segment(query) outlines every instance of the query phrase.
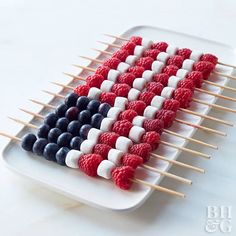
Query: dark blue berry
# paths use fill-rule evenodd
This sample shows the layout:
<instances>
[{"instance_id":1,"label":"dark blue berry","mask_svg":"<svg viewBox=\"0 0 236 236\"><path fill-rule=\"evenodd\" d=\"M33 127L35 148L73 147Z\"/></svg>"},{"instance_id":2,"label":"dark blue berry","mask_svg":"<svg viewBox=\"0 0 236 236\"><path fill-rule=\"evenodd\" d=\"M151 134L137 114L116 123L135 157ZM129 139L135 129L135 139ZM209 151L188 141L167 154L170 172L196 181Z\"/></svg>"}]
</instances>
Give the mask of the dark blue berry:
<instances>
[{"instance_id":1,"label":"dark blue berry","mask_svg":"<svg viewBox=\"0 0 236 236\"><path fill-rule=\"evenodd\" d=\"M99 106L98 110L98 114L99 113L105 117L107 116L107 114L111 107L108 103L103 103Z\"/></svg>"},{"instance_id":2,"label":"dark blue berry","mask_svg":"<svg viewBox=\"0 0 236 236\"><path fill-rule=\"evenodd\" d=\"M87 111L88 110L93 114L97 113L98 111L98 109L101 103L97 100L92 100L88 103L87 107Z\"/></svg>"},{"instance_id":3,"label":"dark blue berry","mask_svg":"<svg viewBox=\"0 0 236 236\"><path fill-rule=\"evenodd\" d=\"M40 138L34 143L33 148L33 153L38 154L36 155L42 156L44 151L45 146L48 144L48 140L43 138Z\"/></svg>"},{"instance_id":4,"label":"dark blue berry","mask_svg":"<svg viewBox=\"0 0 236 236\"><path fill-rule=\"evenodd\" d=\"M24 135L22 139L21 146L24 150L28 151L32 151L33 146L37 139L35 135L30 133L31 134L28 134Z\"/></svg>"},{"instance_id":5,"label":"dark blue berry","mask_svg":"<svg viewBox=\"0 0 236 236\"><path fill-rule=\"evenodd\" d=\"M43 156L46 157L44 158L50 161L56 161L56 154L60 148L59 147L57 144L53 143L48 143L45 147L43 152Z\"/></svg>"},{"instance_id":6,"label":"dark blue berry","mask_svg":"<svg viewBox=\"0 0 236 236\"><path fill-rule=\"evenodd\" d=\"M78 116L78 120L83 124L88 124L90 123L92 114L91 113L89 110L84 110L80 112Z\"/></svg>"},{"instance_id":7,"label":"dark blue berry","mask_svg":"<svg viewBox=\"0 0 236 236\"><path fill-rule=\"evenodd\" d=\"M77 107L70 107L67 111L65 115L65 116L69 121L76 120L77 120L78 115L79 111Z\"/></svg>"},{"instance_id":8,"label":"dark blue berry","mask_svg":"<svg viewBox=\"0 0 236 236\"><path fill-rule=\"evenodd\" d=\"M64 167L65 163L65 159L67 154L70 150L69 148L65 147L61 147L57 152L55 157L58 164L63 165Z\"/></svg>"},{"instance_id":9,"label":"dark blue berry","mask_svg":"<svg viewBox=\"0 0 236 236\"><path fill-rule=\"evenodd\" d=\"M75 121L71 121L69 124L67 128L67 132L71 133L73 136L78 136L79 134L80 129L81 127L81 123L77 120L73 120Z\"/></svg>"},{"instance_id":10,"label":"dark blue berry","mask_svg":"<svg viewBox=\"0 0 236 236\"><path fill-rule=\"evenodd\" d=\"M48 133L50 130L50 126L46 124L41 125L38 129L38 130L37 134L38 138L47 138L48 137Z\"/></svg>"},{"instance_id":11,"label":"dark blue berry","mask_svg":"<svg viewBox=\"0 0 236 236\"><path fill-rule=\"evenodd\" d=\"M57 140L57 144L61 147L68 147L70 146L70 142L73 137L73 136L72 134L68 132L65 132L63 133L59 136Z\"/></svg>"},{"instance_id":12,"label":"dark blue berry","mask_svg":"<svg viewBox=\"0 0 236 236\"><path fill-rule=\"evenodd\" d=\"M48 125L52 128L55 127L56 123L58 119L58 116L54 113L49 113L44 119L44 123Z\"/></svg>"},{"instance_id":13,"label":"dark blue berry","mask_svg":"<svg viewBox=\"0 0 236 236\"><path fill-rule=\"evenodd\" d=\"M65 104L69 107L75 106L78 98L78 95L74 93L71 93L67 95L65 99Z\"/></svg>"},{"instance_id":14,"label":"dark blue berry","mask_svg":"<svg viewBox=\"0 0 236 236\"><path fill-rule=\"evenodd\" d=\"M79 110L81 111L86 109L88 104L90 100L89 98L85 96L82 96L78 98L77 101L76 105Z\"/></svg>"},{"instance_id":15,"label":"dark blue berry","mask_svg":"<svg viewBox=\"0 0 236 236\"><path fill-rule=\"evenodd\" d=\"M62 103L63 104L58 105L55 110L55 115L56 113L58 117L64 117L66 112L68 108L68 106L67 105Z\"/></svg>"},{"instance_id":16,"label":"dark blue berry","mask_svg":"<svg viewBox=\"0 0 236 236\"><path fill-rule=\"evenodd\" d=\"M50 130L48 134L48 141L52 143L57 143L58 136L59 137L62 133L62 131L61 130L57 128L54 128Z\"/></svg>"},{"instance_id":17,"label":"dark blue berry","mask_svg":"<svg viewBox=\"0 0 236 236\"><path fill-rule=\"evenodd\" d=\"M85 141L79 136L75 136L77 137L73 137L70 143L70 147L71 149L80 150L80 146L83 141Z\"/></svg>"},{"instance_id":18,"label":"dark blue berry","mask_svg":"<svg viewBox=\"0 0 236 236\"><path fill-rule=\"evenodd\" d=\"M56 124L56 128L60 129L63 133L64 132L67 130L68 123L69 125L69 120L67 118L63 117L61 118L59 118Z\"/></svg>"},{"instance_id":19,"label":"dark blue berry","mask_svg":"<svg viewBox=\"0 0 236 236\"><path fill-rule=\"evenodd\" d=\"M86 124L82 126L79 133L82 138L83 139L87 139L87 137L89 130L93 127L90 125Z\"/></svg>"},{"instance_id":20,"label":"dark blue berry","mask_svg":"<svg viewBox=\"0 0 236 236\"><path fill-rule=\"evenodd\" d=\"M101 123L104 118L101 114L97 113L93 115L91 119L91 126L95 128L100 129L100 127Z\"/></svg>"}]
</instances>

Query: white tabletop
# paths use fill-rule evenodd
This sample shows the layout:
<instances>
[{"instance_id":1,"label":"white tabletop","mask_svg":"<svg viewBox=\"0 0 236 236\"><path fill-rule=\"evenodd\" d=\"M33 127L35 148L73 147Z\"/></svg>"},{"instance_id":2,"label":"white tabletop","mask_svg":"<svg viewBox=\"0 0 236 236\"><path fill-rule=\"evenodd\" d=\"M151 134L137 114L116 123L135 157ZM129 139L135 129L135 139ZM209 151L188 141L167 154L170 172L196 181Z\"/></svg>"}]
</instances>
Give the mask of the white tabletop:
<instances>
[{"instance_id":1,"label":"white tabletop","mask_svg":"<svg viewBox=\"0 0 236 236\"><path fill-rule=\"evenodd\" d=\"M103 0L73 1L57 1L1 0L0 5L0 61L1 91L0 95L1 119L0 129L13 134L19 126L6 119L7 115L17 116L25 119L29 117L19 112L16 108L27 106L27 98L33 98L42 97L41 89L52 87L48 82L53 80L63 82L68 80L60 72L65 71L79 71L69 65L83 62L77 55L96 55L90 48L103 48L95 41L108 39L101 34L108 33L119 34L131 27L137 25L152 25L219 41L235 46L236 36L233 27L236 23L235 7L236 1L205 0L191 1L186 0L176 1L161 1L157 0L141 1L119 1L115 0L107 1ZM219 151L206 150L215 157L211 161L200 160L191 162L206 169L206 174L202 175L178 168L172 168L171 172L176 173L193 180L193 186L185 186L178 183L178 190L187 193L187 198L183 200L155 192L143 206L134 212L127 213L107 212L92 208L50 191L16 175L0 165L0 228L1 235L48 235L52 233L56 235L172 235L200 235L209 235L204 228L207 220L206 211L207 206L232 206L232 231L230 235L235 235L236 226L235 213L236 202L235 177L236 153L235 148L236 128L226 128L228 135L227 139L215 137L210 140L220 146ZM176 189L176 183L165 179L161 185ZM0 138L1 149L6 143L6 139ZM188 156L182 155L180 160L187 161ZM234 120L233 116L221 116ZM218 231L211 235L223 235ZM199 137L204 138L203 132Z\"/></svg>"}]
</instances>

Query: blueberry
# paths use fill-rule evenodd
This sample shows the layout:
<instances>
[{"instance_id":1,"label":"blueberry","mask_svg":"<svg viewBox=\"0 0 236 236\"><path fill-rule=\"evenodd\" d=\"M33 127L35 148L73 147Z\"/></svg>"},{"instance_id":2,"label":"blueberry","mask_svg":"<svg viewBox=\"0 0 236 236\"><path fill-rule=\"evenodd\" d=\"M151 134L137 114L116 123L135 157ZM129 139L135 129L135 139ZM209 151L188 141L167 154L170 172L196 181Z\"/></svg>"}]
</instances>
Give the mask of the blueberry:
<instances>
[{"instance_id":1,"label":"blueberry","mask_svg":"<svg viewBox=\"0 0 236 236\"><path fill-rule=\"evenodd\" d=\"M58 138L57 143L60 147L68 147L70 146L70 142L73 137L73 136L72 134L68 132L66 132L62 133Z\"/></svg>"},{"instance_id":2,"label":"blueberry","mask_svg":"<svg viewBox=\"0 0 236 236\"><path fill-rule=\"evenodd\" d=\"M69 125L69 120L67 118L63 117L61 118L59 118L56 124L56 128L60 129L63 133L64 132L67 130L68 123Z\"/></svg>"},{"instance_id":3,"label":"blueberry","mask_svg":"<svg viewBox=\"0 0 236 236\"><path fill-rule=\"evenodd\" d=\"M72 139L70 143L70 147L71 149L80 150L80 146L83 141L85 141L79 136L77 136L73 138Z\"/></svg>"},{"instance_id":4,"label":"blueberry","mask_svg":"<svg viewBox=\"0 0 236 236\"><path fill-rule=\"evenodd\" d=\"M86 109L88 104L90 101L90 99L89 98L85 96L82 96L78 98L77 101L76 105L79 110L81 111Z\"/></svg>"},{"instance_id":5,"label":"blueberry","mask_svg":"<svg viewBox=\"0 0 236 236\"><path fill-rule=\"evenodd\" d=\"M78 136L79 134L80 129L81 127L81 123L79 121L75 120L73 121L71 121L68 126L67 128L67 132L71 133L73 136Z\"/></svg>"},{"instance_id":6,"label":"blueberry","mask_svg":"<svg viewBox=\"0 0 236 236\"><path fill-rule=\"evenodd\" d=\"M55 110L55 115L56 113L58 117L64 117L66 112L68 108L68 106L67 105L62 103L63 104L58 105Z\"/></svg>"},{"instance_id":7,"label":"blueberry","mask_svg":"<svg viewBox=\"0 0 236 236\"><path fill-rule=\"evenodd\" d=\"M101 103L97 100L92 100L88 103L87 107L87 111L88 110L93 114L97 113L98 111L98 109Z\"/></svg>"},{"instance_id":8,"label":"blueberry","mask_svg":"<svg viewBox=\"0 0 236 236\"><path fill-rule=\"evenodd\" d=\"M40 138L34 143L33 148L33 153L38 154L36 155L42 156L44 151L45 146L48 144L48 140L44 138Z\"/></svg>"},{"instance_id":9,"label":"blueberry","mask_svg":"<svg viewBox=\"0 0 236 236\"><path fill-rule=\"evenodd\" d=\"M40 138L47 138L48 137L48 133L50 130L50 126L46 124L41 125L38 129L37 136Z\"/></svg>"},{"instance_id":10,"label":"blueberry","mask_svg":"<svg viewBox=\"0 0 236 236\"><path fill-rule=\"evenodd\" d=\"M89 130L93 127L90 125L86 124L82 126L79 133L82 139L87 139L87 137Z\"/></svg>"},{"instance_id":11,"label":"blueberry","mask_svg":"<svg viewBox=\"0 0 236 236\"><path fill-rule=\"evenodd\" d=\"M77 107L70 107L67 111L65 115L65 116L69 121L73 120L77 120L78 115L79 111Z\"/></svg>"},{"instance_id":12,"label":"blueberry","mask_svg":"<svg viewBox=\"0 0 236 236\"><path fill-rule=\"evenodd\" d=\"M71 150L66 147L61 147L57 152L55 157L58 164L63 165L63 166L67 164L65 164L65 160L67 153Z\"/></svg>"},{"instance_id":13,"label":"blueberry","mask_svg":"<svg viewBox=\"0 0 236 236\"><path fill-rule=\"evenodd\" d=\"M21 146L24 150L28 151L32 151L33 146L37 139L35 135L30 133L25 135L24 135L22 139Z\"/></svg>"},{"instance_id":14,"label":"blueberry","mask_svg":"<svg viewBox=\"0 0 236 236\"><path fill-rule=\"evenodd\" d=\"M78 95L74 93L71 93L67 95L65 99L65 104L69 107L75 106L78 98Z\"/></svg>"},{"instance_id":15,"label":"blueberry","mask_svg":"<svg viewBox=\"0 0 236 236\"><path fill-rule=\"evenodd\" d=\"M62 133L62 131L61 130L57 128L54 128L50 130L48 134L48 141L52 143L57 143L58 136L59 137Z\"/></svg>"},{"instance_id":16,"label":"blueberry","mask_svg":"<svg viewBox=\"0 0 236 236\"><path fill-rule=\"evenodd\" d=\"M108 103L103 103L99 106L98 110L98 114L99 113L105 117L107 116L107 114L111 107Z\"/></svg>"},{"instance_id":17,"label":"blueberry","mask_svg":"<svg viewBox=\"0 0 236 236\"><path fill-rule=\"evenodd\" d=\"M48 125L52 128L55 127L56 123L58 119L58 116L54 113L49 113L44 119L44 123Z\"/></svg>"},{"instance_id":18,"label":"blueberry","mask_svg":"<svg viewBox=\"0 0 236 236\"><path fill-rule=\"evenodd\" d=\"M80 112L78 116L78 120L83 124L88 124L90 123L92 114L91 113L89 110L84 110Z\"/></svg>"},{"instance_id":19,"label":"blueberry","mask_svg":"<svg viewBox=\"0 0 236 236\"><path fill-rule=\"evenodd\" d=\"M59 148L59 146L57 144L53 143L48 143L45 147L43 152L43 156L46 157L44 158L50 161L56 161L56 153L58 152Z\"/></svg>"},{"instance_id":20,"label":"blueberry","mask_svg":"<svg viewBox=\"0 0 236 236\"><path fill-rule=\"evenodd\" d=\"M101 114L97 113L93 115L91 119L91 126L95 128L100 129L100 127L101 123L104 118Z\"/></svg>"}]
</instances>

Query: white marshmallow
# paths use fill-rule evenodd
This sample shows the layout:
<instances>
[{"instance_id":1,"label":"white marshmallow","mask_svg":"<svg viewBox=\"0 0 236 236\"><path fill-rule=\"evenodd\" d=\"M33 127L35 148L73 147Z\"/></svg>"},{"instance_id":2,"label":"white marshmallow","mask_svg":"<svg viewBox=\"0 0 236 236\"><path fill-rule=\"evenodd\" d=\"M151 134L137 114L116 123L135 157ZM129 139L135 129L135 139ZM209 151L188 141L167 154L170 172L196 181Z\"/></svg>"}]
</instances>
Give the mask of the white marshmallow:
<instances>
[{"instance_id":1,"label":"white marshmallow","mask_svg":"<svg viewBox=\"0 0 236 236\"><path fill-rule=\"evenodd\" d=\"M132 124L136 126L143 127L143 124L146 119L144 116L135 116L132 121Z\"/></svg>"},{"instance_id":2,"label":"white marshmallow","mask_svg":"<svg viewBox=\"0 0 236 236\"><path fill-rule=\"evenodd\" d=\"M100 96L102 92L101 90L95 87L92 87L91 89L90 87L87 97L91 99L99 99Z\"/></svg>"},{"instance_id":3,"label":"white marshmallow","mask_svg":"<svg viewBox=\"0 0 236 236\"><path fill-rule=\"evenodd\" d=\"M175 89L171 87L164 87L161 93L161 96L165 98L171 98L173 93Z\"/></svg>"},{"instance_id":4,"label":"white marshmallow","mask_svg":"<svg viewBox=\"0 0 236 236\"><path fill-rule=\"evenodd\" d=\"M153 71L149 70L145 70L142 75L142 78L146 79L147 82L151 82L155 73Z\"/></svg>"},{"instance_id":5,"label":"white marshmallow","mask_svg":"<svg viewBox=\"0 0 236 236\"><path fill-rule=\"evenodd\" d=\"M146 80L143 78L136 78L133 82L132 87L133 85L133 89L134 88L141 91L144 89L146 84Z\"/></svg>"},{"instance_id":6,"label":"white marshmallow","mask_svg":"<svg viewBox=\"0 0 236 236\"><path fill-rule=\"evenodd\" d=\"M115 148L122 151L126 153L127 151L128 153L129 149L132 145L132 141L129 139L123 136L120 136L116 141Z\"/></svg>"},{"instance_id":7,"label":"white marshmallow","mask_svg":"<svg viewBox=\"0 0 236 236\"><path fill-rule=\"evenodd\" d=\"M152 63L152 67L151 68L154 73L161 73L164 66L164 63L160 61L155 61Z\"/></svg>"},{"instance_id":8,"label":"white marshmallow","mask_svg":"<svg viewBox=\"0 0 236 236\"><path fill-rule=\"evenodd\" d=\"M124 154L125 153L117 149L110 149L108 153L108 155L107 159L112 162L116 165L120 165L121 163L121 159Z\"/></svg>"},{"instance_id":9,"label":"white marshmallow","mask_svg":"<svg viewBox=\"0 0 236 236\"><path fill-rule=\"evenodd\" d=\"M175 55L177 53L178 49L178 47L169 45L166 50L166 54L167 53L170 55Z\"/></svg>"},{"instance_id":10,"label":"white marshmallow","mask_svg":"<svg viewBox=\"0 0 236 236\"><path fill-rule=\"evenodd\" d=\"M134 51L134 55L138 57L141 57L143 54L145 50L146 49L142 46L139 45L135 46Z\"/></svg>"},{"instance_id":11,"label":"white marshmallow","mask_svg":"<svg viewBox=\"0 0 236 236\"><path fill-rule=\"evenodd\" d=\"M159 110L155 107L151 106L147 106L144 111L144 116L147 118L154 119L156 114L158 111Z\"/></svg>"},{"instance_id":12,"label":"white marshmallow","mask_svg":"<svg viewBox=\"0 0 236 236\"><path fill-rule=\"evenodd\" d=\"M150 48L153 43L153 41L146 38L142 38L142 42L141 45L145 48L147 49Z\"/></svg>"},{"instance_id":13,"label":"white marshmallow","mask_svg":"<svg viewBox=\"0 0 236 236\"><path fill-rule=\"evenodd\" d=\"M67 154L65 160L66 165L71 168L79 168L78 163L78 162L80 158L83 154L82 152L75 150L70 150Z\"/></svg>"},{"instance_id":14,"label":"white marshmallow","mask_svg":"<svg viewBox=\"0 0 236 236\"><path fill-rule=\"evenodd\" d=\"M112 175L111 176L111 171L116 167L114 163L108 160L103 160L98 166L97 171L97 175L106 179L111 179Z\"/></svg>"},{"instance_id":15,"label":"white marshmallow","mask_svg":"<svg viewBox=\"0 0 236 236\"><path fill-rule=\"evenodd\" d=\"M119 115L122 111L123 110L118 107L111 107L108 112L107 115L108 118L113 118L111 119L117 120Z\"/></svg>"},{"instance_id":16,"label":"white marshmallow","mask_svg":"<svg viewBox=\"0 0 236 236\"><path fill-rule=\"evenodd\" d=\"M89 154L93 152L93 149L96 144L96 141L92 140L87 140L89 139L85 140L81 143L80 149L81 151L82 152L86 154Z\"/></svg>"},{"instance_id":17,"label":"white marshmallow","mask_svg":"<svg viewBox=\"0 0 236 236\"><path fill-rule=\"evenodd\" d=\"M121 73L125 73L130 67L130 65L124 62L120 62L117 68L117 70Z\"/></svg>"},{"instance_id":18,"label":"white marshmallow","mask_svg":"<svg viewBox=\"0 0 236 236\"><path fill-rule=\"evenodd\" d=\"M134 88L131 88L128 94L128 99L129 101L133 101L138 100L138 98L141 92L138 90Z\"/></svg>"},{"instance_id":19,"label":"white marshmallow","mask_svg":"<svg viewBox=\"0 0 236 236\"><path fill-rule=\"evenodd\" d=\"M128 99L124 97L116 97L115 99L114 106L117 107L122 108L120 109L125 110L126 106L127 102L128 104Z\"/></svg>"},{"instance_id":20,"label":"white marshmallow","mask_svg":"<svg viewBox=\"0 0 236 236\"><path fill-rule=\"evenodd\" d=\"M112 88L115 83L111 81L107 80L104 80L101 85L100 88L102 91L106 92L110 92Z\"/></svg>"},{"instance_id":21,"label":"white marshmallow","mask_svg":"<svg viewBox=\"0 0 236 236\"><path fill-rule=\"evenodd\" d=\"M154 96L152 100L150 105L158 109L159 111L161 109L165 100L166 99L161 96L155 95L157 96Z\"/></svg>"},{"instance_id":22,"label":"white marshmallow","mask_svg":"<svg viewBox=\"0 0 236 236\"><path fill-rule=\"evenodd\" d=\"M100 136L103 132L100 130L95 128L91 128L88 133L87 138L88 140L92 140L93 141L98 142Z\"/></svg>"},{"instance_id":23,"label":"white marshmallow","mask_svg":"<svg viewBox=\"0 0 236 236\"><path fill-rule=\"evenodd\" d=\"M156 59L159 61L163 62L165 65L170 56L168 53L164 52L160 52L157 56Z\"/></svg>"},{"instance_id":24,"label":"white marshmallow","mask_svg":"<svg viewBox=\"0 0 236 236\"><path fill-rule=\"evenodd\" d=\"M187 74L190 72L184 69L179 69L176 74L176 76L182 78L180 79L184 79L187 75Z\"/></svg>"},{"instance_id":25,"label":"white marshmallow","mask_svg":"<svg viewBox=\"0 0 236 236\"><path fill-rule=\"evenodd\" d=\"M183 61L182 69L187 69L185 70L191 71L193 67L193 65L195 62L193 60L187 59Z\"/></svg>"},{"instance_id":26,"label":"white marshmallow","mask_svg":"<svg viewBox=\"0 0 236 236\"><path fill-rule=\"evenodd\" d=\"M110 131L112 127L113 123L114 125L115 120L110 118L104 118L101 123L100 128L101 131Z\"/></svg>"},{"instance_id":27,"label":"white marshmallow","mask_svg":"<svg viewBox=\"0 0 236 236\"><path fill-rule=\"evenodd\" d=\"M134 55L130 55L126 58L125 63L126 63L132 66L134 66L135 63L138 58L138 57Z\"/></svg>"},{"instance_id":28,"label":"white marshmallow","mask_svg":"<svg viewBox=\"0 0 236 236\"><path fill-rule=\"evenodd\" d=\"M145 129L141 127L135 126L134 126L130 129L128 137L133 141L133 142L138 143L140 142L142 137L145 133Z\"/></svg>"},{"instance_id":29,"label":"white marshmallow","mask_svg":"<svg viewBox=\"0 0 236 236\"><path fill-rule=\"evenodd\" d=\"M179 77L175 76L170 76L170 78L168 80L168 87L170 87L177 88L178 86L179 81L183 80Z\"/></svg>"},{"instance_id":30,"label":"white marshmallow","mask_svg":"<svg viewBox=\"0 0 236 236\"><path fill-rule=\"evenodd\" d=\"M117 79L120 74L120 72L118 70L110 69L107 76L107 80L112 81L115 83Z\"/></svg>"},{"instance_id":31,"label":"white marshmallow","mask_svg":"<svg viewBox=\"0 0 236 236\"><path fill-rule=\"evenodd\" d=\"M190 59L195 61L199 61L201 57L203 54L202 52L194 50L195 51L192 51L190 55Z\"/></svg>"}]
</instances>

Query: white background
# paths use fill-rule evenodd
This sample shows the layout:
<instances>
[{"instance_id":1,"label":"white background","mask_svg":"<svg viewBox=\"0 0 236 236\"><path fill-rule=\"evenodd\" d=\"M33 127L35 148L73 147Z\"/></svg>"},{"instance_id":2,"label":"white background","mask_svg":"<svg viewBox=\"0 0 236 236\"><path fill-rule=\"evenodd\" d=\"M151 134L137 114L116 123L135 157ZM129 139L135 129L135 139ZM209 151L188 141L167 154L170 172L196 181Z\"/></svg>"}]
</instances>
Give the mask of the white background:
<instances>
[{"instance_id":1,"label":"white background","mask_svg":"<svg viewBox=\"0 0 236 236\"><path fill-rule=\"evenodd\" d=\"M88 0L84 1L58 1L0 0L0 79L1 83L0 102L0 129L8 132L13 133L20 127L7 120L6 115L23 116L16 108L28 105L27 98L42 97L41 89L49 88L49 81L68 81L60 72L65 71L79 71L71 68L70 64L84 62L76 55L95 55L90 48L95 47L102 47L95 40L107 39L101 33L120 34L129 28L136 25L151 25L182 32L226 43L236 47L236 36L234 28L236 24L236 2L232 0L225 1L215 0L207 1L203 0L193 1L186 0L172 1L161 1L157 0L141 1ZM235 180L236 176L234 168L236 164L235 137L236 128L226 130L230 135L225 139L212 139L222 147L218 152L209 152L215 156L210 162L202 161L196 163L209 171L204 175L187 172L181 173L181 169L176 168L171 171L193 179L195 184L191 187L182 185L179 190L186 192L189 198L182 200L155 192L151 197L141 208L133 212L127 213L106 212L86 206L38 186L8 171L4 166L0 165L0 233L5 236L16 235L109 235L210 235L204 231L206 216L206 206L211 205L232 205L232 235L235 235L236 225L235 211L236 203ZM175 188L175 183L165 180L162 185ZM7 141L1 137L0 146L4 147ZM222 235L220 232L211 235Z\"/></svg>"}]
</instances>

